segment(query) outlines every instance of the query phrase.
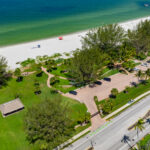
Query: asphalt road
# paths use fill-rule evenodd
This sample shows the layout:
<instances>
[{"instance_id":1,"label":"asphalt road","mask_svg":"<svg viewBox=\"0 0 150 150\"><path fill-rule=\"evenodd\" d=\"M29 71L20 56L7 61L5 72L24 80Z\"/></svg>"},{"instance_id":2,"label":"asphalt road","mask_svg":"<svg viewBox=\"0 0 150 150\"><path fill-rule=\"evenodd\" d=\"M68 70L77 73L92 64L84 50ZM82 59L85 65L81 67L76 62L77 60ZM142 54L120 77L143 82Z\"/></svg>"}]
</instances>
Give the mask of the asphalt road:
<instances>
[{"instance_id":1,"label":"asphalt road","mask_svg":"<svg viewBox=\"0 0 150 150\"><path fill-rule=\"evenodd\" d=\"M148 133L150 132L150 124L145 124L146 128L144 131L139 133L139 136L137 136L136 132L133 128L131 131L128 131L128 128L138 120L139 118L144 116L150 109L150 96L144 97L141 101L127 109L127 110L123 112L118 116L99 128L94 132L89 134L75 142L67 148L64 150L85 150L89 147L93 145L94 146L94 150L125 150L129 149L129 145L127 143L121 142L122 139L124 135L128 136L130 141L129 142L130 146L131 145L135 144L138 140Z\"/></svg>"}]
</instances>

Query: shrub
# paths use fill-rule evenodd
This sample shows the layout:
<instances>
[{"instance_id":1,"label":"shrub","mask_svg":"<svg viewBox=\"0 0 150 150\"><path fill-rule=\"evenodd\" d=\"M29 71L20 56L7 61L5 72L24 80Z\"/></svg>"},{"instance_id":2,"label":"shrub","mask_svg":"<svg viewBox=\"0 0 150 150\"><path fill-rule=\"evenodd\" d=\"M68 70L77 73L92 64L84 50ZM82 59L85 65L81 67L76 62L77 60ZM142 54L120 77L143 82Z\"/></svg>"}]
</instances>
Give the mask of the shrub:
<instances>
[{"instance_id":1,"label":"shrub","mask_svg":"<svg viewBox=\"0 0 150 150\"><path fill-rule=\"evenodd\" d=\"M108 106L108 103L103 103L105 104L101 104L102 112L103 110L103 115L107 115L111 112L111 108L109 104Z\"/></svg>"},{"instance_id":2,"label":"shrub","mask_svg":"<svg viewBox=\"0 0 150 150\"><path fill-rule=\"evenodd\" d=\"M43 73L43 71L39 72L36 74L36 77L42 77Z\"/></svg>"},{"instance_id":3,"label":"shrub","mask_svg":"<svg viewBox=\"0 0 150 150\"><path fill-rule=\"evenodd\" d=\"M54 58L58 58L62 56L62 54L58 53L56 53L52 56L50 57Z\"/></svg>"},{"instance_id":4,"label":"shrub","mask_svg":"<svg viewBox=\"0 0 150 150\"><path fill-rule=\"evenodd\" d=\"M34 92L36 95L41 94L41 91L39 82L36 80L34 81L35 83L34 82L35 90Z\"/></svg>"},{"instance_id":5,"label":"shrub","mask_svg":"<svg viewBox=\"0 0 150 150\"><path fill-rule=\"evenodd\" d=\"M123 67L129 71L131 70L136 66L134 62L130 61L126 62L125 61L122 65Z\"/></svg>"},{"instance_id":6,"label":"shrub","mask_svg":"<svg viewBox=\"0 0 150 150\"><path fill-rule=\"evenodd\" d=\"M52 89L49 91L53 94L58 94L58 90L54 89Z\"/></svg>"},{"instance_id":7,"label":"shrub","mask_svg":"<svg viewBox=\"0 0 150 150\"><path fill-rule=\"evenodd\" d=\"M43 73L42 69L41 68L42 65L41 64L37 64L36 67L36 71L37 71L36 75L37 77L41 77Z\"/></svg>"},{"instance_id":8,"label":"shrub","mask_svg":"<svg viewBox=\"0 0 150 150\"><path fill-rule=\"evenodd\" d=\"M52 70L57 70L57 67L52 67Z\"/></svg>"},{"instance_id":9,"label":"shrub","mask_svg":"<svg viewBox=\"0 0 150 150\"><path fill-rule=\"evenodd\" d=\"M113 88L111 91L111 96L112 98L116 98L117 94L119 93L118 90L119 89Z\"/></svg>"},{"instance_id":10,"label":"shrub","mask_svg":"<svg viewBox=\"0 0 150 150\"><path fill-rule=\"evenodd\" d=\"M80 115L80 119L76 122L79 124L83 125L83 123L89 123L91 118L91 116L89 112L86 113L82 115Z\"/></svg>"},{"instance_id":11,"label":"shrub","mask_svg":"<svg viewBox=\"0 0 150 150\"><path fill-rule=\"evenodd\" d=\"M16 76L20 76L21 75L21 71L20 68L16 68L14 72L15 77Z\"/></svg>"},{"instance_id":12,"label":"shrub","mask_svg":"<svg viewBox=\"0 0 150 150\"><path fill-rule=\"evenodd\" d=\"M22 82L23 80L23 76L19 76L16 80L18 82Z\"/></svg>"},{"instance_id":13,"label":"shrub","mask_svg":"<svg viewBox=\"0 0 150 150\"><path fill-rule=\"evenodd\" d=\"M35 89L34 93L37 95L42 93L41 92L40 86L36 86Z\"/></svg>"},{"instance_id":14,"label":"shrub","mask_svg":"<svg viewBox=\"0 0 150 150\"><path fill-rule=\"evenodd\" d=\"M39 88L39 90L34 92L36 94L34 95L38 95L41 94L41 90Z\"/></svg>"},{"instance_id":15,"label":"shrub","mask_svg":"<svg viewBox=\"0 0 150 150\"><path fill-rule=\"evenodd\" d=\"M109 62L107 66L109 69L113 69L114 67L114 63L110 62L110 64Z\"/></svg>"},{"instance_id":16,"label":"shrub","mask_svg":"<svg viewBox=\"0 0 150 150\"><path fill-rule=\"evenodd\" d=\"M21 61L21 66L26 67L27 65L35 63L35 60L30 58L28 58L28 59L22 62Z\"/></svg>"},{"instance_id":17,"label":"shrub","mask_svg":"<svg viewBox=\"0 0 150 150\"><path fill-rule=\"evenodd\" d=\"M147 56L150 56L150 50L147 54Z\"/></svg>"},{"instance_id":18,"label":"shrub","mask_svg":"<svg viewBox=\"0 0 150 150\"><path fill-rule=\"evenodd\" d=\"M53 69L49 68L48 67L47 72L52 72L52 70Z\"/></svg>"},{"instance_id":19,"label":"shrub","mask_svg":"<svg viewBox=\"0 0 150 150\"><path fill-rule=\"evenodd\" d=\"M59 58L54 61L57 63L63 63L64 59L63 58Z\"/></svg>"},{"instance_id":20,"label":"shrub","mask_svg":"<svg viewBox=\"0 0 150 150\"><path fill-rule=\"evenodd\" d=\"M131 87L127 86L126 87L124 91L124 93L128 93L130 88Z\"/></svg>"},{"instance_id":21,"label":"shrub","mask_svg":"<svg viewBox=\"0 0 150 150\"><path fill-rule=\"evenodd\" d=\"M58 78L55 76L51 78L50 81L50 85L53 85L60 82Z\"/></svg>"},{"instance_id":22,"label":"shrub","mask_svg":"<svg viewBox=\"0 0 150 150\"><path fill-rule=\"evenodd\" d=\"M136 56L137 59L142 60L146 59L148 57L142 52L140 53Z\"/></svg>"},{"instance_id":23,"label":"shrub","mask_svg":"<svg viewBox=\"0 0 150 150\"><path fill-rule=\"evenodd\" d=\"M147 80L141 80L141 84L145 85L149 82Z\"/></svg>"}]
</instances>

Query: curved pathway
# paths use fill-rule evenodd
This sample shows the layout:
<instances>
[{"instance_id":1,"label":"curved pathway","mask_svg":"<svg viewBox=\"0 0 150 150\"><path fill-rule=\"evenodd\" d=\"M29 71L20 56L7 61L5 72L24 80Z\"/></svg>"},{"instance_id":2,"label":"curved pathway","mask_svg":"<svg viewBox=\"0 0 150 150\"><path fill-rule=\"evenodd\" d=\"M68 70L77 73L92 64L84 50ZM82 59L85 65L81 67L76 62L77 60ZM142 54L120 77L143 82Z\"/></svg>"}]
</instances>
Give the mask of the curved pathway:
<instances>
[{"instance_id":1,"label":"curved pathway","mask_svg":"<svg viewBox=\"0 0 150 150\"><path fill-rule=\"evenodd\" d=\"M97 108L97 107L93 99L94 98L89 98L91 99L87 98L86 100L82 99L83 98L78 98L75 96L71 94L67 93L65 94L60 91L58 91L61 95L75 99L82 103L83 103L87 106L88 110L91 114L93 114L98 111ZM92 125L91 130L95 130L96 129L106 121L103 119L98 115L95 116L91 118ZM50 85L50 80L53 76L54 78L54 75L48 72L47 73L47 69L43 67L41 67L42 71L48 75L47 84L48 87L51 88L53 87ZM59 78L65 79L67 78L61 77ZM87 100L88 99L88 102Z\"/></svg>"},{"instance_id":2,"label":"curved pathway","mask_svg":"<svg viewBox=\"0 0 150 150\"><path fill-rule=\"evenodd\" d=\"M41 67L42 71L46 74L48 75L47 84L48 87L51 88L53 87L50 85L50 80L53 76L54 78L54 75L48 72L47 73L47 69L43 67ZM60 80L61 79L67 80L65 79L67 78L59 76Z\"/></svg>"},{"instance_id":3,"label":"curved pathway","mask_svg":"<svg viewBox=\"0 0 150 150\"><path fill-rule=\"evenodd\" d=\"M47 73L47 69L43 67L41 67L42 71L46 74L48 75L47 84L48 87L51 88L53 87L50 85L50 79L55 76L53 75L48 72Z\"/></svg>"}]
</instances>

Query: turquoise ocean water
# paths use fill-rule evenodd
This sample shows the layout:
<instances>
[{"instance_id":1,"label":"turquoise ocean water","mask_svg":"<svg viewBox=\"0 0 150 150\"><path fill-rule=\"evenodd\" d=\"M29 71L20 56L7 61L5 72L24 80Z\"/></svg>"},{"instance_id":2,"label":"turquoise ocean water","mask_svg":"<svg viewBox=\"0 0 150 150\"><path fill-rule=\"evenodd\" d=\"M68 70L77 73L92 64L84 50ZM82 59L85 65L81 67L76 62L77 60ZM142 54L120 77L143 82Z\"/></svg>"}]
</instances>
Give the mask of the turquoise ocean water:
<instances>
[{"instance_id":1,"label":"turquoise ocean water","mask_svg":"<svg viewBox=\"0 0 150 150\"><path fill-rule=\"evenodd\" d=\"M12 44L34 40L60 35L66 34L95 27L105 24L115 23L146 16L150 16L150 7L144 7L145 2L146 3L150 4L150 0L0 0L0 45L5 45Z\"/></svg>"}]
</instances>

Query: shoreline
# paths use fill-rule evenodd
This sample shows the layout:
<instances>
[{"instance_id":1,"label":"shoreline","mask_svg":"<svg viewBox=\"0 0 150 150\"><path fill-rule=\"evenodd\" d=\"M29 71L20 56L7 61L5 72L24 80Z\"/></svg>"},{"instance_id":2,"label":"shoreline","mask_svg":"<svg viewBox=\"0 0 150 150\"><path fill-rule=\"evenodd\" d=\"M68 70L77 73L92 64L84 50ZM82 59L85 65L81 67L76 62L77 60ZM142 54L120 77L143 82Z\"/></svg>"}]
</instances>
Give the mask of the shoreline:
<instances>
[{"instance_id":1,"label":"shoreline","mask_svg":"<svg viewBox=\"0 0 150 150\"><path fill-rule=\"evenodd\" d=\"M36 58L36 56L50 55L48 56L50 56L56 53L59 53L70 52L78 48L81 48L81 37L85 36L90 29L87 30L85 30L77 32L64 35L61 36L63 36L63 40L59 40L58 38L59 36L52 37L35 41L25 42L27 43L21 43L13 45L6 46L0 47L0 55L5 57L6 58L8 62L8 67L9 65L10 69L14 69L20 66L15 63L26 60L28 58ZM139 18L118 23L118 25L119 25L124 28L125 32L126 31L129 29L133 30L139 22L146 20L150 20L150 16L146 16L148 17ZM41 45L41 48L34 48L38 45Z\"/></svg>"},{"instance_id":2,"label":"shoreline","mask_svg":"<svg viewBox=\"0 0 150 150\"><path fill-rule=\"evenodd\" d=\"M96 27L95 27L83 30L80 30L76 32L72 32L68 33L62 35L62 34L54 36L51 36L47 38L42 38L37 40L33 40L25 42L15 43L17 44L4 45L0 46L0 49L3 48L14 46L18 45L27 44L27 43L30 44L28 43L39 42L37 41L41 42L40 41L48 40L52 39L57 38L60 36L67 36L75 34L81 34L86 32L86 33L92 29L94 29L100 27L100 26ZM146 19L150 20L150 16L144 16L146 17L138 18L138 17L135 19L130 19L128 20L115 23L112 24L117 24L122 26L123 24L123 27L126 23L129 24L130 22L139 21L140 22L142 20L146 20ZM125 28L124 26L123 28Z\"/></svg>"}]
</instances>

